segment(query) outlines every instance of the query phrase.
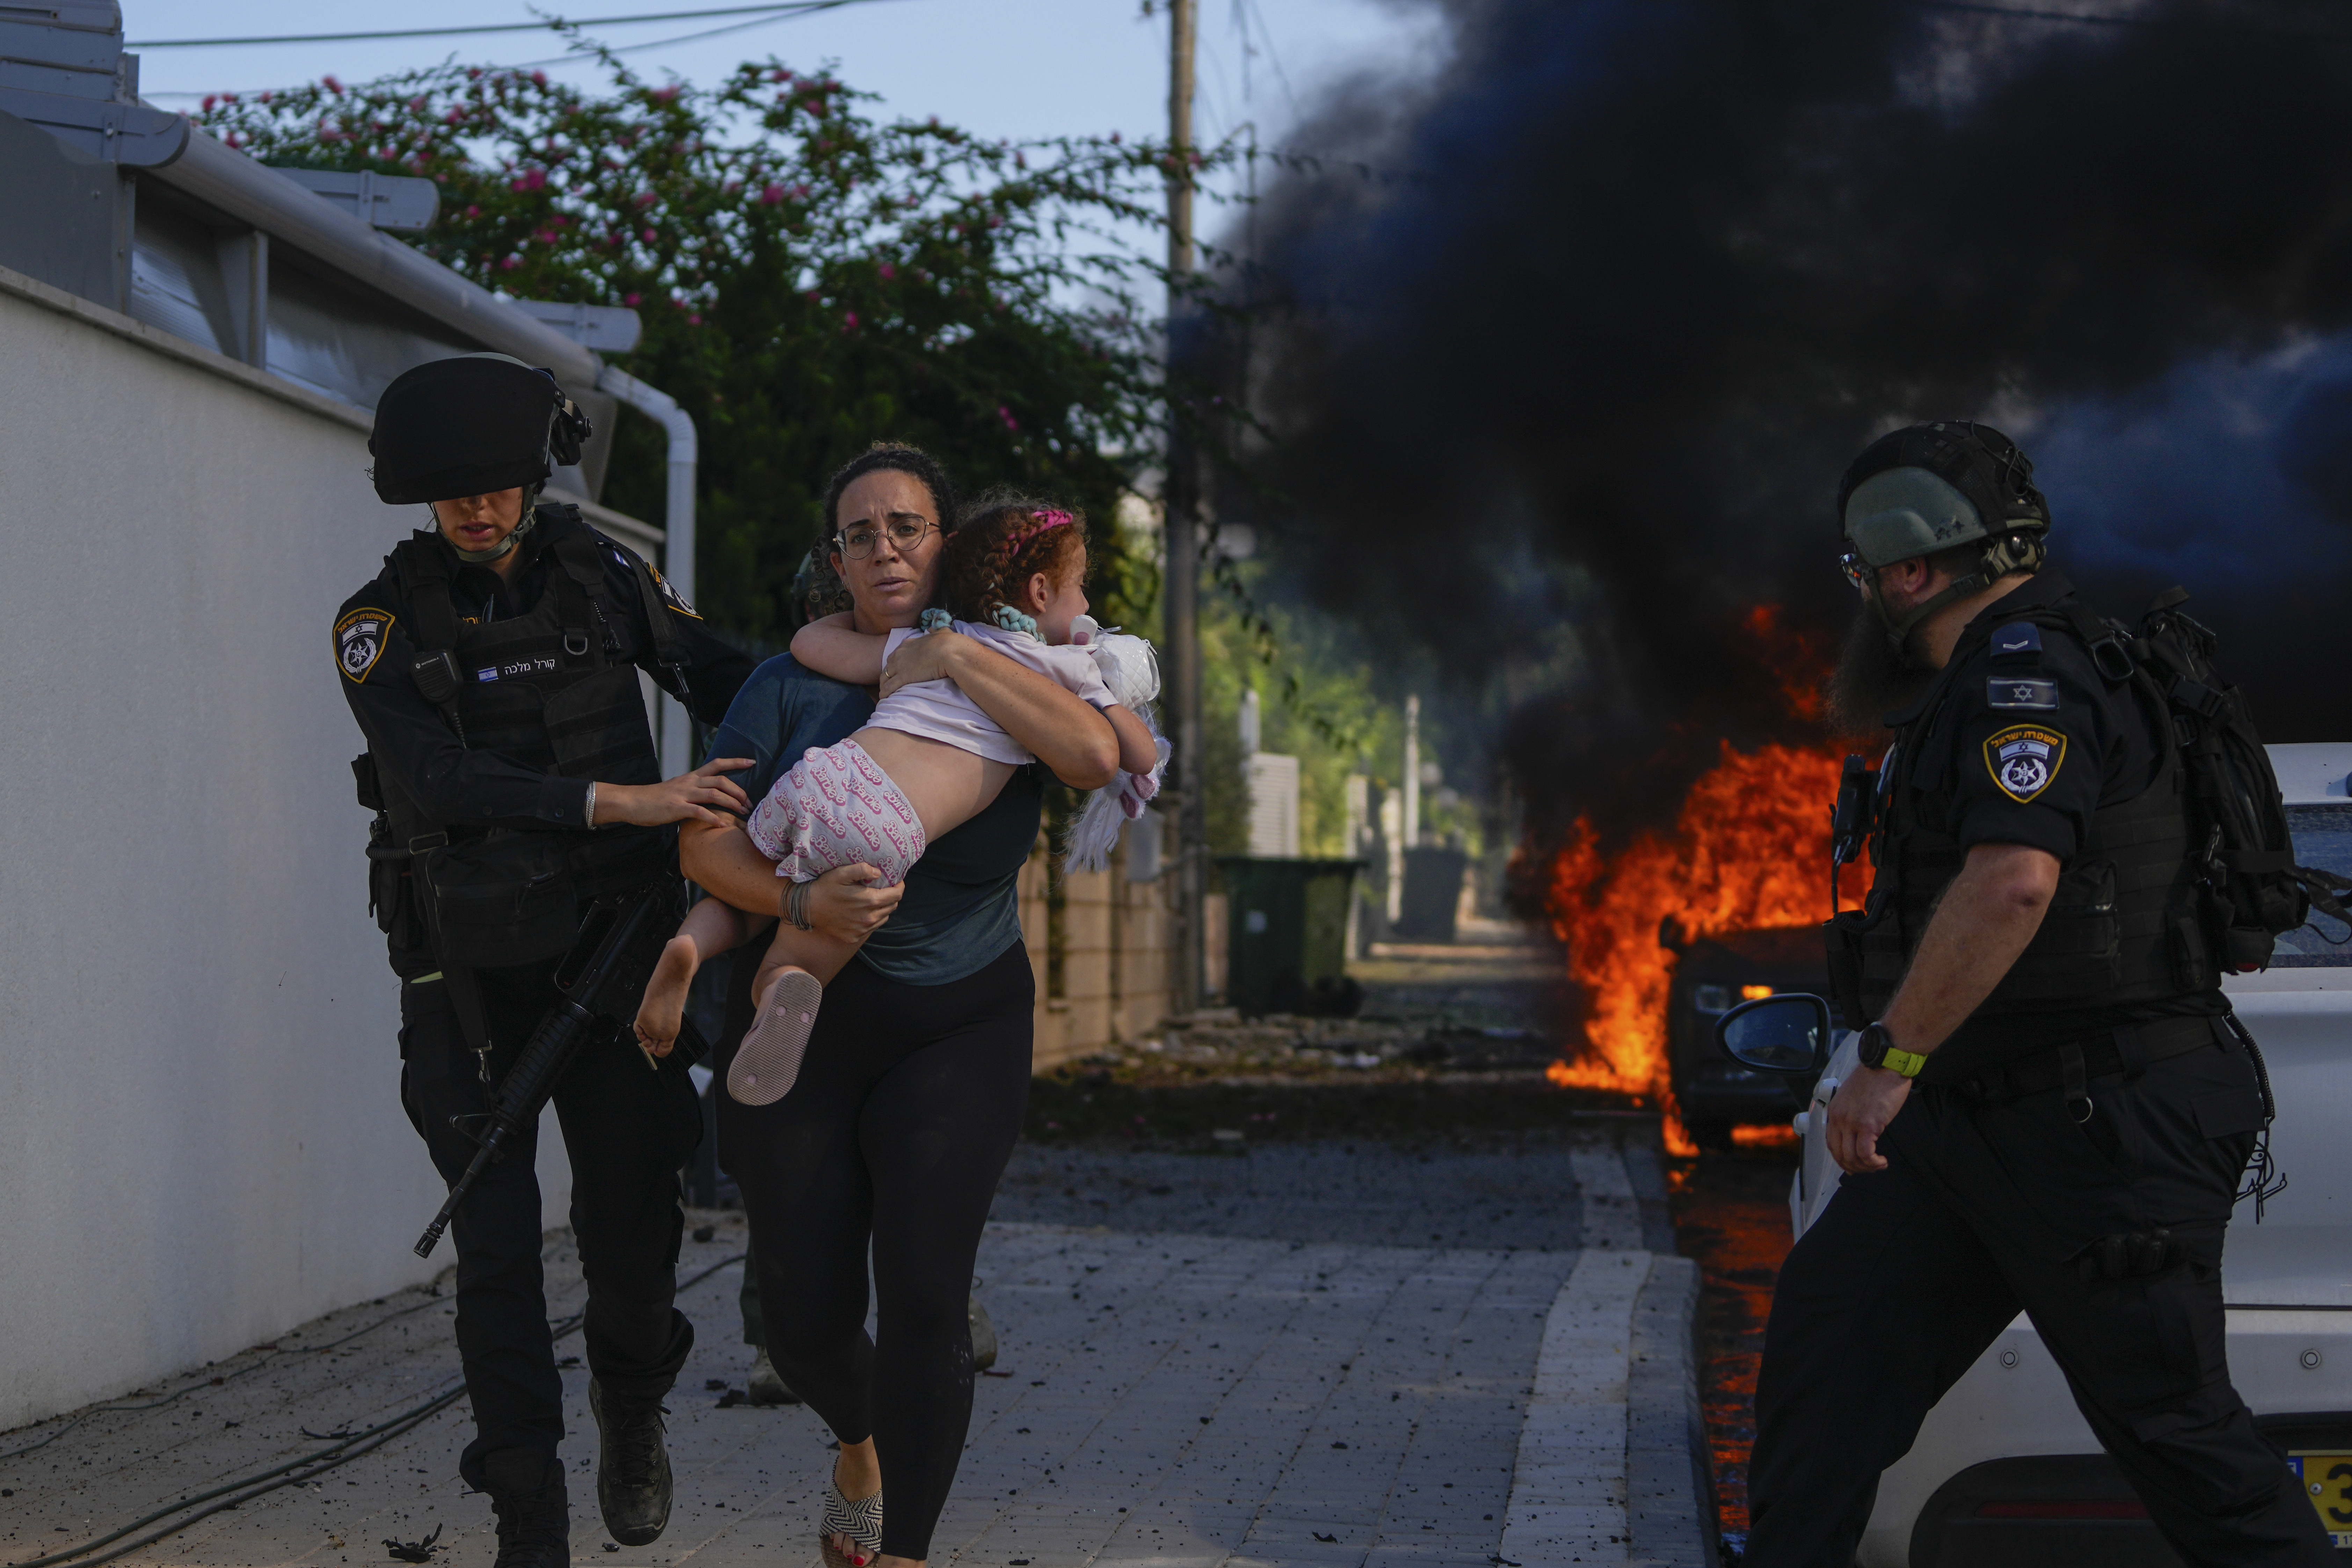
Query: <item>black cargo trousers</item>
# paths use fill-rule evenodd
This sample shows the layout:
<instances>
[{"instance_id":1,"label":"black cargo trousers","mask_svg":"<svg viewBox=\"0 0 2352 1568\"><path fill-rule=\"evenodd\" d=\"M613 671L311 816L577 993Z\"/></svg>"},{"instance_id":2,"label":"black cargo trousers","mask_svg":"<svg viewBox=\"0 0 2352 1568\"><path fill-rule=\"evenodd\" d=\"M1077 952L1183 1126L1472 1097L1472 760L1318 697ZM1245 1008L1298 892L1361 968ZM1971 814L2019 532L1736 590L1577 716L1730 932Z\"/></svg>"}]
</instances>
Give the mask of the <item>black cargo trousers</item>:
<instances>
[{"instance_id":1,"label":"black cargo trousers","mask_svg":"<svg viewBox=\"0 0 2352 1568\"><path fill-rule=\"evenodd\" d=\"M552 1097L573 1174L570 1217L588 1289L583 1344L589 1372L613 1391L656 1397L667 1390L693 1345L692 1326L672 1301L683 1226L679 1171L701 1138L700 1110L680 1053L651 1070L632 1039L593 1039L580 1050ZM461 1457L461 1473L470 1488L485 1490L484 1457L512 1447L555 1454L563 1436L562 1393L541 1284L542 1205L534 1165L535 1134L486 1171L455 1215L450 1234L457 1248L456 1331L477 1434ZM478 1151L449 1119L488 1113L492 1104L442 980L402 984L402 1103L445 1181L456 1182ZM550 962L478 973L491 1040L490 1079L499 1082L557 996Z\"/></svg>"},{"instance_id":2,"label":"black cargo trousers","mask_svg":"<svg viewBox=\"0 0 2352 1568\"><path fill-rule=\"evenodd\" d=\"M1757 1435L1749 1472L1748 1568L1847 1568L1869 1517L1881 1472L1908 1452L1927 1412L2022 1308L2060 1367L2083 1414L2179 1555L2189 1563L2332 1565L2337 1558L2279 1450L2259 1430L2228 1378L2221 1268L2223 1235L2262 1110L2251 1059L2217 1019L2217 1044L2149 1064L2138 1077L2090 1079L2091 1119L2078 1124L2055 1089L2000 1103L1956 1087L1916 1086L1878 1144L1887 1170L1844 1176L1834 1197L1790 1254L1778 1280L1757 1389ZM2095 1239L2167 1227L2187 1256L2150 1278L2086 1282L2075 1259Z\"/></svg>"}]
</instances>

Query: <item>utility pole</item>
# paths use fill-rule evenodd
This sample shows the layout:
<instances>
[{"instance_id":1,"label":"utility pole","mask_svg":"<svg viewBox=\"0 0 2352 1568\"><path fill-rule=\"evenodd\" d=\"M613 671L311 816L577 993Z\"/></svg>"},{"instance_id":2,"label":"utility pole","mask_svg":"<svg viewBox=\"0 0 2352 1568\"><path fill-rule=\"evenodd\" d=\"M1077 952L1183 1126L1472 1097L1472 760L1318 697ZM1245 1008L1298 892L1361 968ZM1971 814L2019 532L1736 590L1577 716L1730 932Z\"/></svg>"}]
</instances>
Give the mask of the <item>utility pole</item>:
<instances>
[{"instance_id":1,"label":"utility pole","mask_svg":"<svg viewBox=\"0 0 2352 1568\"><path fill-rule=\"evenodd\" d=\"M1169 661L1168 704L1171 711L1177 840L1173 867L1177 880L1171 981L1172 1013L1190 1016L1203 1001L1204 908L1207 871L1200 648L1198 633L1199 481L1197 456L1176 405L1174 381L1181 321L1187 312L1185 287L1194 269L1192 216L1192 114L1196 0L1169 0L1171 33L1168 305L1170 416L1163 490L1163 614Z\"/></svg>"},{"instance_id":2,"label":"utility pole","mask_svg":"<svg viewBox=\"0 0 2352 1568\"><path fill-rule=\"evenodd\" d=\"M1420 702L1416 693L1407 697L1404 708L1404 731L1402 791L1402 843L1408 848L1417 847L1420 840L1420 804L1421 773L1419 734Z\"/></svg>"}]
</instances>

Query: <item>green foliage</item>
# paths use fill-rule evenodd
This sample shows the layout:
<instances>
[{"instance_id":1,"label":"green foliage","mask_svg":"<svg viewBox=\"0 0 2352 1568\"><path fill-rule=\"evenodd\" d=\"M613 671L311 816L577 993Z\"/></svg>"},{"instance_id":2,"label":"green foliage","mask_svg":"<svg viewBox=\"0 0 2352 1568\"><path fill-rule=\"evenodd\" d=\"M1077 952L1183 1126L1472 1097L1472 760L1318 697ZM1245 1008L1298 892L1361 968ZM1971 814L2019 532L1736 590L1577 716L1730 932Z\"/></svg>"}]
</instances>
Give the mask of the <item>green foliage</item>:
<instances>
[{"instance_id":1,"label":"green foliage","mask_svg":"<svg viewBox=\"0 0 2352 1568\"><path fill-rule=\"evenodd\" d=\"M1084 507L1091 518L1107 620L1131 616L1114 514L1130 479L1129 455L1147 452L1167 418L1152 318L1135 291L1164 276L1105 237L1109 225L1160 224L1166 149L1112 137L992 143L937 121L877 124L859 111L860 95L826 73L799 74L774 60L746 64L716 88L645 83L606 55L609 85L593 93L544 76L451 64L348 87L334 80L280 93L206 100L202 123L268 163L432 177L441 189L441 218L416 247L483 285L513 295L635 307L646 329L627 369L675 396L695 416L700 436L699 595L715 620L752 639L782 641L793 570L815 533L825 478L876 438L904 439L931 449L969 489L1004 484ZM662 444L650 425L624 420L606 500L649 521L661 515Z\"/></svg>"},{"instance_id":2,"label":"green foliage","mask_svg":"<svg viewBox=\"0 0 2352 1568\"><path fill-rule=\"evenodd\" d=\"M1260 749L1300 758L1300 852L1310 857L1339 857L1351 852L1345 840L1347 778L1362 771L1386 789L1399 784L1402 734L1402 713L1380 693L1371 666L1347 630L1304 608L1259 605L1249 594L1254 575L1249 566L1224 563L1218 574L1218 591L1202 595L1201 616L1205 813L1212 853L1240 854L1247 850L1247 799L1238 729L1242 692L1255 689L1260 696Z\"/></svg>"}]
</instances>

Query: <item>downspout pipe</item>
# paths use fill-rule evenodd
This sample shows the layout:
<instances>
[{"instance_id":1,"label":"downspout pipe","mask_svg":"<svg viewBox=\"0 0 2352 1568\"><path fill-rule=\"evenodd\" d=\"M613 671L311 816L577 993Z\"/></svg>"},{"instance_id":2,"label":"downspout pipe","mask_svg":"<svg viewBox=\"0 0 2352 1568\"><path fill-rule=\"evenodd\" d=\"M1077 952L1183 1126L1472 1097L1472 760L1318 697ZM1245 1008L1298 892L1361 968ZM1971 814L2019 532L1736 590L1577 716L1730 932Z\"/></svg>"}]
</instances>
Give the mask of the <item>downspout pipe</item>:
<instances>
[{"instance_id":1,"label":"downspout pipe","mask_svg":"<svg viewBox=\"0 0 2352 1568\"><path fill-rule=\"evenodd\" d=\"M671 396L608 363L602 365L595 379L598 388L661 424L668 437L667 483L666 495L664 573L681 597L691 603L696 594L696 488L698 438L693 420ZM694 765L691 752L692 718L673 703L666 703L660 746L664 775L673 777Z\"/></svg>"}]
</instances>

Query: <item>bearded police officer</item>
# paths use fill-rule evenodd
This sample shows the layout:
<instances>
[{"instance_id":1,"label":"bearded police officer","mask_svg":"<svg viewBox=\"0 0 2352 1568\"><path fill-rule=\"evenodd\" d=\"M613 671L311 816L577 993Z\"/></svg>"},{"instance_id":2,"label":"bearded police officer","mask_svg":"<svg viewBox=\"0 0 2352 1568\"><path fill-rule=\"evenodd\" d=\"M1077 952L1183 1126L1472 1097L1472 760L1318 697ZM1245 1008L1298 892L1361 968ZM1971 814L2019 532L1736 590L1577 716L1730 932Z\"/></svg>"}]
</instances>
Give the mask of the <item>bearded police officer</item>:
<instances>
[{"instance_id":1,"label":"bearded police officer","mask_svg":"<svg viewBox=\"0 0 2352 1568\"><path fill-rule=\"evenodd\" d=\"M368 744L357 764L363 803L379 810L370 848L372 900L402 981L403 1104L446 1181L463 1173L500 1079L559 996L551 977L586 900L677 876L674 824L747 808L722 760L663 782L638 681L641 668L709 722L721 719L751 661L716 638L649 564L538 493L553 468L575 460L588 424L547 373L500 355L472 355L423 364L395 379L381 398L370 446L381 500L428 507L433 525L395 547L381 574L344 604L332 629L341 683ZM700 1137L700 1116L682 1054L656 1065L608 1031L580 1050L552 1097L573 1172L572 1218L588 1290L583 1340L600 1442L598 1498L612 1537L636 1545L660 1534L671 1506L660 1403L692 1345L692 1329L672 1302L682 1224L678 1171ZM460 1460L465 1481L490 1495L499 1521L499 1568L535 1568L569 1562L562 1393L541 1284L541 1202L528 1142L490 1167L457 1211L457 1333L477 1432Z\"/></svg>"},{"instance_id":2,"label":"bearded police officer","mask_svg":"<svg viewBox=\"0 0 2352 1568\"><path fill-rule=\"evenodd\" d=\"M1864 908L1831 922L1831 968L1864 1064L1838 1086L1827 1114L1827 1147L1847 1175L1780 1272L1758 1386L1747 1562L1754 1568L1852 1564L1883 1469L1907 1452L1927 1411L2022 1308L2064 1373L2083 1414L2181 1559L2199 1563L2326 1564L2335 1558L2314 1509L2231 1384L2223 1356L2222 1238L2265 1109L2250 1046L2233 1030L2216 970L2179 920L2192 879L2188 796L2167 716L2140 694L2119 645L2042 559L2050 516L2023 453L1989 426L1941 422L1893 432L1864 451L1840 487L1846 568L1864 602L1831 692L1844 731L1894 730L1878 781L1874 882Z\"/></svg>"}]
</instances>

